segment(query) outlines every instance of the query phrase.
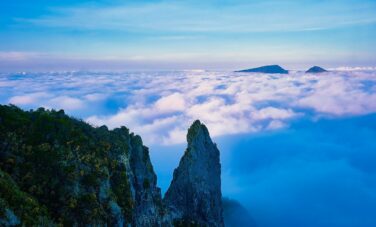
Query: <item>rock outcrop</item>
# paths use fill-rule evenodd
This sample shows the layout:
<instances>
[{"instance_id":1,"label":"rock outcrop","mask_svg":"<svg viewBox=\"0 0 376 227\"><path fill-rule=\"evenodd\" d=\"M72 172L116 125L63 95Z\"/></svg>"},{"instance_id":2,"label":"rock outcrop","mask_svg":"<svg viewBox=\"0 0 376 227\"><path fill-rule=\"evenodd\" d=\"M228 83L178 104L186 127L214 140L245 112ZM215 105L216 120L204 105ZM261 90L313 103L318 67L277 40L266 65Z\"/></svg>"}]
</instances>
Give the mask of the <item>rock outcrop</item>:
<instances>
[{"instance_id":1,"label":"rock outcrop","mask_svg":"<svg viewBox=\"0 0 376 227\"><path fill-rule=\"evenodd\" d=\"M221 169L219 153L216 144L213 143L209 135L207 128L197 120L193 124L188 131L187 138L188 146L179 164L178 168L175 169L172 182L165 195L164 203L171 219L176 223L182 224L191 223L200 226L224 226L222 212L222 208L221 181L220 177Z\"/></svg>"},{"instance_id":2,"label":"rock outcrop","mask_svg":"<svg viewBox=\"0 0 376 227\"><path fill-rule=\"evenodd\" d=\"M179 226L194 225L205 226L223 226L219 153L217 147L211 140L207 128L197 120L191 127L187 134L188 147L176 170L170 187L162 201L161 191L157 186L157 178L150 161L148 148L144 146L140 137L131 133L125 127L109 130L104 126L95 128L82 121L71 118L61 111L39 109L35 111L24 111L14 106L0 106L0 225L51 226L55 225L72 226Z\"/></svg>"},{"instance_id":3,"label":"rock outcrop","mask_svg":"<svg viewBox=\"0 0 376 227\"><path fill-rule=\"evenodd\" d=\"M157 187L157 177L154 172L153 167L150 161L149 152L147 147L143 146L143 144L140 136L135 136L130 142L132 149L130 153L130 163L132 171L133 176L132 183L135 193L135 207L133 215L137 218L134 219L134 226L160 226L161 224L162 203L161 194L160 188Z\"/></svg>"},{"instance_id":4,"label":"rock outcrop","mask_svg":"<svg viewBox=\"0 0 376 227\"><path fill-rule=\"evenodd\" d=\"M248 69L237 71L235 72L242 72L259 73L276 74L288 74L288 70L283 69L281 66L277 65L266 65L268 66L263 66L255 68Z\"/></svg>"}]
</instances>

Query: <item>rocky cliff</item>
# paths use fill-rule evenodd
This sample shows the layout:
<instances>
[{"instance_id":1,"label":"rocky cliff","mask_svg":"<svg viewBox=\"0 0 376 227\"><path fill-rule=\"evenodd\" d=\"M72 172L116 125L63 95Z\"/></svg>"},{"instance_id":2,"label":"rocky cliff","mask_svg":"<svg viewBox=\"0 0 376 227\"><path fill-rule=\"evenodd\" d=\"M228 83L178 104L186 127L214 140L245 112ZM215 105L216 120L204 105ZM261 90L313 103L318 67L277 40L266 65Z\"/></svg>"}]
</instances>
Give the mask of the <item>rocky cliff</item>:
<instances>
[{"instance_id":1,"label":"rocky cliff","mask_svg":"<svg viewBox=\"0 0 376 227\"><path fill-rule=\"evenodd\" d=\"M219 151L216 146L212 141L209 135L207 128L199 121L195 121L188 131L187 138L188 146L178 166L175 170L173 175L173 179L170 186L165 195L164 203L171 217L175 223L191 223L200 226L224 226L222 214L221 189L221 181L220 177L221 169L219 157Z\"/></svg>"},{"instance_id":2,"label":"rocky cliff","mask_svg":"<svg viewBox=\"0 0 376 227\"><path fill-rule=\"evenodd\" d=\"M45 110L41 108L35 111L24 111L14 106L0 106L0 226L26 225L59 226L188 226L196 225L205 226L223 226L220 183L219 151L212 142L206 127L197 120L190 128L187 136L188 147L178 167L175 171L173 181L163 201L160 190L157 186L157 179L150 161L148 148L144 146L140 137L131 133L125 127L109 130L104 126L95 128L82 121L68 117L63 111Z\"/></svg>"}]
</instances>

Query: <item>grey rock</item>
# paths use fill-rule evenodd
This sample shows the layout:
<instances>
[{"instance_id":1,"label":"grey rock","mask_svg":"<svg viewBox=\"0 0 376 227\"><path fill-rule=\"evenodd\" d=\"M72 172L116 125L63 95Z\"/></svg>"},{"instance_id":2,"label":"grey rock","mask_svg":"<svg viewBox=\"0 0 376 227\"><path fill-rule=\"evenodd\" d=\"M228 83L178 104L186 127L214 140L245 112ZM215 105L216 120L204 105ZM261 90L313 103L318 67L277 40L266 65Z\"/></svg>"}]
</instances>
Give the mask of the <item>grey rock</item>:
<instances>
[{"instance_id":1,"label":"grey rock","mask_svg":"<svg viewBox=\"0 0 376 227\"><path fill-rule=\"evenodd\" d=\"M220 155L216 145L212 141L206 127L197 120L193 124L188 131L187 138L188 146L178 166L174 171L172 182L165 195L164 202L169 216L173 223L177 223L184 224L188 223L201 226L224 226L222 211L221 179L220 178L221 172Z\"/></svg>"},{"instance_id":2,"label":"grey rock","mask_svg":"<svg viewBox=\"0 0 376 227\"><path fill-rule=\"evenodd\" d=\"M134 216L137 217L134 222L134 226L160 226L161 222L161 217L160 217L162 206L161 192L157 185L157 177L154 172L153 167L150 161L149 152L147 147L143 146L142 140L140 136L131 136L130 163L133 175L133 186L135 190L135 201Z\"/></svg>"}]
</instances>

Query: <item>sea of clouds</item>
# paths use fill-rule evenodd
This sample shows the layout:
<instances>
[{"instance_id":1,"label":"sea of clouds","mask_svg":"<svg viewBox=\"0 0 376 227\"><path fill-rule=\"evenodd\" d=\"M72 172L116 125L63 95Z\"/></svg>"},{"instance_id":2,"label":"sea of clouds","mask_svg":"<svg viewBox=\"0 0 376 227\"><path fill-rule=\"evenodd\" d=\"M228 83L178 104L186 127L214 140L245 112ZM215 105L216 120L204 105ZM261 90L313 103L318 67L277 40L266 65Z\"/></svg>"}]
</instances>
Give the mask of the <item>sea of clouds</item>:
<instances>
[{"instance_id":1,"label":"sea of clouds","mask_svg":"<svg viewBox=\"0 0 376 227\"><path fill-rule=\"evenodd\" d=\"M116 73L94 72L24 73L0 74L0 104L12 103L26 109L41 107L63 109L69 114L99 126L104 124L111 128L124 125L141 135L146 145L150 147L152 161L158 176L158 183L164 192L169 184L173 172L185 147L185 137L188 126L197 118L207 125L212 136L221 151L222 169L222 190L224 195L239 200L250 212L259 226L361 226L366 227L376 226L375 212L376 207L376 69L342 68L327 73L315 74L293 71L286 75L203 71L199 70L160 72L130 72Z\"/></svg>"},{"instance_id":2,"label":"sea of clouds","mask_svg":"<svg viewBox=\"0 0 376 227\"><path fill-rule=\"evenodd\" d=\"M147 144L175 144L184 142L187 128L196 118L206 123L213 137L224 135L272 130L288 127L291 120L308 116L312 118L325 117L336 117L368 114L376 111L376 70L335 71L321 74L306 74L302 72L291 72L287 75L252 74L227 72L211 72L194 70L192 71L161 72L105 73L75 72L49 73L24 73L0 75L0 103L11 103L27 109L41 107L63 109L70 114L83 119L96 126L107 125L110 129L124 125L142 136Z\"/></svg>"}]
</instances>

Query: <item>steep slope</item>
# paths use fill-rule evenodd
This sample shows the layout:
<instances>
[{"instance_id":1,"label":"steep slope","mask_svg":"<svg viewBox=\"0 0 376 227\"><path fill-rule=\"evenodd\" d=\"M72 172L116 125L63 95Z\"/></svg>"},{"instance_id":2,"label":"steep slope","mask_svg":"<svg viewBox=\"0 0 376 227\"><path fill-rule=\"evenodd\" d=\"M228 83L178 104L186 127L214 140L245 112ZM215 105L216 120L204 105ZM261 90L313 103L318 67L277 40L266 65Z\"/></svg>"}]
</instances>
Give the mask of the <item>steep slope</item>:
<instances>
[{"instance_id":1,"label":"steep slope","mask_svg":"<svg viewBox=\"0 0 376 227\"><path fill-rule=\"evenodd\" d=\"M94 128L84 122L70 118L61 111L48 111L41 108L36 111L25 112L14 106L0 106L0 169L8 175L17 186L16 191L35 202L38 211L45 207L47 212L35 213L34 220L28 221L27 209L23 209L23 203L12 203L5 208L17 215L14 219L28 225L45 217L50 217L54 223L70 226L75 225L98 225L121 226L128 224L135 226L143 226L158 225L160 221L159 214L162 208L160 190L156 186L156 177L150 162L147 148L142 145L141 138L130 133L128 129L124 127L110 131L106 127ZM9 191L1 191L0 197L5 203L10 196L6 193L14 194ZM0 217L0 222L6 218L3 213Z\"/></svg>"},{"instance_id":2,"label":"steep slope","mask_svg":"<svg viewBox=\"0 0 376 227\"><path fill-rule=\"evenodd\" d=\"M224 226L222 214L221 191L221 182L220 177L221 169L219 157L219 151L216 146L212 141L209 135L207 128L197 120L193 124L188 131L187 138L188 146L183 157L180 161L178 168L175 169L172 182L165 195L164 203L169 213L169 217L174 220L175 225L184 225L188 223L203 226Z\"/></svg>"},{"instance_id":3,"label":"steep slope","mask_svg":"<svg viewBox=\"0 0 376 227\"><path fill-rule=\"evenodd\" d=\"M132 185L135 191L135 200L134 217L136 217L134 223L135 226L157 226L161 224L162 202L161 193L160 189L156 187L157 181L157 177L154 172L153 167L150 161L149 152L147 147L143 146L142 142L141 137L135 135L130 142L132 148L130 154L130 163L133 175Z\"/></svg>"}]
</instances>

